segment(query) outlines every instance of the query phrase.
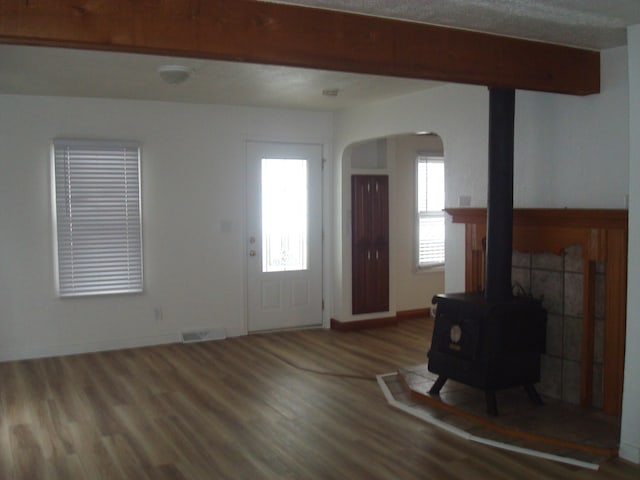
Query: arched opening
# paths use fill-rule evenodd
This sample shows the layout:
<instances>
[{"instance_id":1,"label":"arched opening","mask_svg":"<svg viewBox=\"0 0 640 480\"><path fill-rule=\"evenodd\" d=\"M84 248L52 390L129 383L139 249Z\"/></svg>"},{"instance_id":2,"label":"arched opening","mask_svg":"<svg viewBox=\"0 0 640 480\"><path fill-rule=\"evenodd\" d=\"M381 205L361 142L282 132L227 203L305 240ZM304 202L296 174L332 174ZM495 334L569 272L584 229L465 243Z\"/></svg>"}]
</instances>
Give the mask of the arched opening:
<instances>
[{"instance_id":1,"label":"arched opening","mask_svg":"<svg viewBox=\"0 0 640 480\"><path fill-rule=\"evenodd\" d=\"M444 252L444 217L436 214L444 209L444 167L439 170L442 178L433 180L439 168L431 169L432 179L428 179L426 165L446 165L443 141L437 133L419 132L385 136L357 142L346 147L342 156L342 293L341 322L387 318L393 319L406 314L423 315L427 313L433 294L444 291L444 257L437 261L424 255L428 249L440 242L435 248Z\"/></svg>"}]
</instances>

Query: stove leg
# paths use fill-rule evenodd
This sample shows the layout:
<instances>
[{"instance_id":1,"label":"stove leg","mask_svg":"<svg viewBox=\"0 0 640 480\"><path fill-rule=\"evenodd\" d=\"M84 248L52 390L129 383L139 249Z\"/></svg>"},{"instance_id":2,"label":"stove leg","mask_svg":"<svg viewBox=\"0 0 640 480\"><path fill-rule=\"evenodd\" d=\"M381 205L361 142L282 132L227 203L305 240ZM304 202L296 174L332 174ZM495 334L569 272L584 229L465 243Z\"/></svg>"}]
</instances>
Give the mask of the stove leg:
<instances>
[{"instance_id":1,"label":"stove leg","mask_svg":"<svg viewBox=\"0 0 640 480\"><path fill-rule=\"evenodd\" d=\"M542 405L544 404L541 398L535 388L532 384L525 384L524 388L532 402L537 405Z\"/></svg>"},{"instance_id":2,"label":"stove leg","mask_svg":"<svg viewBox=\"0 0 640 480\"><path fill-rule=\"evenodd\" d=\"M441 389L444 385L447 380L447 377L443 375L439 375L436 381L432 386L428 393L431 395L439 395L439 393Z\"/></svg>"},{"instance_id":3,"label":"stove leg","mask_svg":"<svg viewBox=\"0 0 640 480\"><path fill-rule=\"evenodd\" d=\"M488 389L485 392L485 396L487 408L487 413L491 416L498 416L497 403L495 391L496 390Z\"/></svg>"}]
</instances>

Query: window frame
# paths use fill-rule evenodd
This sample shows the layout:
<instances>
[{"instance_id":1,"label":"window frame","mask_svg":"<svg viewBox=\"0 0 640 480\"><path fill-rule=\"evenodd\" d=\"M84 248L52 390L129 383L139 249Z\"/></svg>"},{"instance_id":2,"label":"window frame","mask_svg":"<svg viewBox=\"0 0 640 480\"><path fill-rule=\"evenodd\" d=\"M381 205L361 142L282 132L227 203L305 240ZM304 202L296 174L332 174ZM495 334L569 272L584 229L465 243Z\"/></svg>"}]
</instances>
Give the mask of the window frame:
<instances>
[{"instance_id":1,"label":"window frame","mask_svg":"<svg viewBox=\"0 0 640 480\"><path fill-rule=\"evenodd\" d=\"M445 243L444 231L445 225L445 214L444 210L436 211L420 211L419 201L420 195L421 181L419 173L420 164L423 162L441 163L444 167L444 156L429 154L418 152L415 161L415 189L414 206L415 210L414 221L415 234L414 247L414 268L418 271L434 271L443 270L446 262ZM422 218L441 219L443 224L443 237L442 241L443 247L443 252L442 261L432 262L427 263L421 262L420 253L420 222Z\"/></svg>"},{"instance_id":2,"label":"window frame","mask_svg":"<svg viewBox=\"0 0 640 480\"><path fill-rule=\"evenodd\" d=\"M60 298L142 293L144 284L142 221L141 160L141 147L138 141L80 139L74 138L55 138L51 144L50 154L55 285L57 293ZM103 173L94 171L95 165L91 165L91 155L82 152L98 153L97 159L116 161L122 160L122 167L110 167L109 173L115 173L118 183L106 180ZM116 226L107 223L106 219L84 213L78 215L74 233L73 214L68 212L81 209L108 212L116 215ZM111 196L118 187L126 192L118 205L110 207L108 198L94 195L97 189L105 189ZM113 281L114 277L101 268L107 265L117 271L120 277L127 280ZM84 191L74 205L72 190L84 187ZM89 184L73 178L83 167L84 178L90 178ZM105 257L105 247L114 258L106 263L98 257ZM85 259L78 260L74 258L82 250L89 253ZM75 175L70 169L72 155L76 155ZM101 246L92 251L95 240L101 241ZM85 268L86 276L75 272ZM93 199L87 200L90 194L94 194ZM74 242L81 245L74 249ZM119 250L114 255L112 248ZM110 235L113 239L105 241Z\"/></svg>"}]
</instances>

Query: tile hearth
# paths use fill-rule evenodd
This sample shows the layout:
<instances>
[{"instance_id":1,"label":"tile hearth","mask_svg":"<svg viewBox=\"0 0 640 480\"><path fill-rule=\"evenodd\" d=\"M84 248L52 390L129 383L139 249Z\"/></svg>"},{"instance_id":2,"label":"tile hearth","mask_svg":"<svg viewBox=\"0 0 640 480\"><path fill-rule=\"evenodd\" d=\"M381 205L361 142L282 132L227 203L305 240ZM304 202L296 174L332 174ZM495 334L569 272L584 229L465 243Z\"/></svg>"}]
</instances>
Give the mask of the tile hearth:
<instances>
[{"instance_id":1,"label":"tile hearth","mask_svg":"<svg viewBox=\"0 0 640 480\"><path fill-rule=\"evenodd\" d=\"M497 395L500 414L497 418L488 416L483 391L449 380L443 388L439 397L432 397L427 394L436 376L427 370L426 364L409 367L401 368L397 373L379 376L379 383L391 405L424 420L443 426L451 431L469 439L528 454L547 458L588 468L595 468L607 458L616 455L619 435L619 419L602 413L595 409L576 406L543 395L545 406L532 405L523 389L517 388L498 391Z\"/></svg>"}]
</instances>

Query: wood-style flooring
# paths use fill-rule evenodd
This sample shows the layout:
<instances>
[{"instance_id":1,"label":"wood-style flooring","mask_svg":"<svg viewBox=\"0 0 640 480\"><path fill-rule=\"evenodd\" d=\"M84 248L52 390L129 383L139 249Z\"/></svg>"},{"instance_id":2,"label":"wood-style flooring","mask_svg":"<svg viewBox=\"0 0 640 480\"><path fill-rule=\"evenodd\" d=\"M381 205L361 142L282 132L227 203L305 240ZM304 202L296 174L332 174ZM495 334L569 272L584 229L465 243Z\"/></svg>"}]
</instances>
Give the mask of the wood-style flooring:
<instances>
[{"instance_id":1,"label":"wood-style flooring","mask_svg":"<svg viewBox=\"0 0 640 480\"><path fill-rule=\"evenodd\" d=\"M375 382L375 375L424 362L432 327L430 320L409 320L395 327L355 332L311 330L258 335L197 344L179 344L0 364L0 479L407 479L640 479L640 468L616 459L609 461L597 472L516 454L462 440L389 407Z\"/></svg>"}]
</instances>

